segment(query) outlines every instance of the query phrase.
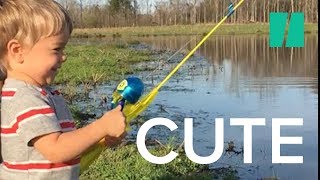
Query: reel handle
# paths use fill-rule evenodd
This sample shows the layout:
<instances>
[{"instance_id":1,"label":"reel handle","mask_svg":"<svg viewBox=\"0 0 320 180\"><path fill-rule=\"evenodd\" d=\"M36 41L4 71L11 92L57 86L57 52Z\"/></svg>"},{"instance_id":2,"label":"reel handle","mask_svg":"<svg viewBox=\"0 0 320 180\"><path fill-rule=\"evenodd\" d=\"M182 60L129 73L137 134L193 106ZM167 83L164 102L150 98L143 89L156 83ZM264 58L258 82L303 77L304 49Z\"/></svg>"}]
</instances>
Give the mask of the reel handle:
<instances>
[{"instance_id":1,"label":"reel handle","mask_svg":"<svg viewBox=\"0 0 320 180\"><path fill-rule=\"evenodd\" d=\"M121 110L122 112L125 104L125 99L123 99L119 101L118 105L121 105Z\"/></svg>"},{"instance_id":2,"label":"reel handle","mask_svg":"<svg viewBox=\"0 0 320 180\"><path fill-rule=\"evenodd\" d=\"M115 101L117 102L112 101L111 105L111 109L113 109L117 107L119 105L121 105L121 111L122 111L125 105L125 101L126 101L123 97L121 100Z\"/></svg>"}]
</instances>

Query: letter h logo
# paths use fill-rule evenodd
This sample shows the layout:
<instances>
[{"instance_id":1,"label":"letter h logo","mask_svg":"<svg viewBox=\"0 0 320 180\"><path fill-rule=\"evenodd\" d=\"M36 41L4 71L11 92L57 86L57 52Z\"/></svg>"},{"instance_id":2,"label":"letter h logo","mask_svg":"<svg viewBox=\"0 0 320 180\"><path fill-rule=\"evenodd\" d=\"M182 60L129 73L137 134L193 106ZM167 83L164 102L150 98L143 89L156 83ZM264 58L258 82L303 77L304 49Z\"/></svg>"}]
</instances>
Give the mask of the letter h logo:
<instances>
[{"instance_id":1,"label":"letter h logo","mask_svg":"<svg viewBox=\"0 0 320 180\"><path fill-rule=\"evenodd\" d=\"M288 13L277 13L274 12L270 13L270 29L269 46L272 47L282 47L283 45L284 38L287 21L288 15ZM287 38L286 43L286 47L304 47L304 14L302 13L291 13L291 17L289 21L289 26Z\"/></svg>"}]
</instances>

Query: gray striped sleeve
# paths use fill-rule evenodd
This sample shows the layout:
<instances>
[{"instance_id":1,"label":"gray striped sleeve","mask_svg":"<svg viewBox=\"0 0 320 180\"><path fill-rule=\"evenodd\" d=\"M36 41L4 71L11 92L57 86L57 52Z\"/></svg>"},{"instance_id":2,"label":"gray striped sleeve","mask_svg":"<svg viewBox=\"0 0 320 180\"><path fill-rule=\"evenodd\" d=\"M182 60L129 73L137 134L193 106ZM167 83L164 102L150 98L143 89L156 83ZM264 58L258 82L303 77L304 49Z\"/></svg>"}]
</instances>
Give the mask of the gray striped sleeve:
<instances>
[{"instance_id":1,"label":"gray striped sleeve","mask_svg":"<svg viewBox=\"0 0 320 180\"><path fill-rule=\"evenodd\" d=\"M22 140L27 144L33 139L40 136L55 132L61 131L60 125L55 114L54 108L50 104L48 98L40 93L36 90L31 89L27 88L22 88L17 91L14 100L13 98L10 104L14 105L18 105L18 107L7 110L13 112L8 112L8 114L15 114L15 120L18 125L17 129L17 133Z\"/></svg>"}]
</instances>

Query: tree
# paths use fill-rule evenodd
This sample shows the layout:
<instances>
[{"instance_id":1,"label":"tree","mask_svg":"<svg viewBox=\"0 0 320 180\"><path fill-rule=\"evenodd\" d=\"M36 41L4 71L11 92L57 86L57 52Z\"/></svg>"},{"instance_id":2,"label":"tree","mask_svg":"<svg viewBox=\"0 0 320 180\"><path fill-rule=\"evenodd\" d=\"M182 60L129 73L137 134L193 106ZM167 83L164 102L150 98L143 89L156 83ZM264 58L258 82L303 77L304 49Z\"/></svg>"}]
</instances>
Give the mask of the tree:
<instances>
[{"instance_id":1,"label":"tree","mask_svg":"<svg viewBox=\"0 0 320 180\"><path fill-rule=\"evenodd\" d=\"M212 22L217 23L226 13L230 1L222 0L158 0L154 1L148 0L107 0L103 1L99 0L58 0L59 3L67 9L73 21L76 28L83 27L83 28L92 27L112 27L116 26L123 27L123 26L152 25L156 24L161 25L191 24ZM305 17L305 22L318 23L318 1L314 0L250 0L252 1L247 0L239 8L232 17L227 20L228 23L261 22L265 23L269 22L269 15L271 11L280 12L303 12Z\"/></svg>"}]
</instances>

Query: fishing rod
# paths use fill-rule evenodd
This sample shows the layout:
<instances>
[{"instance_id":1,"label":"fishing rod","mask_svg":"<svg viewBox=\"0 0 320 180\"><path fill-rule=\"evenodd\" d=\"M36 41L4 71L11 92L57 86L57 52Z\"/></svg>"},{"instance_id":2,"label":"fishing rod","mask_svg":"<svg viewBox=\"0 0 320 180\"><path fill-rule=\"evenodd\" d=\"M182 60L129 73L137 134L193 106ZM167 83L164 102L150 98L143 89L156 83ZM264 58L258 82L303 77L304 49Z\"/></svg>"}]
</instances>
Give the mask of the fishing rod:
<instances>
[{"instance_id":1,"label":"fishing rod","mask_svg":"<svg viewBox=\"0 0 320 180\"><path fill-rule=\"evenodd\" d=\"M131 120L135 118L145 110L152 102L157 95L159 91L163 86L179 69L196 51L213 33L227 18L231 16L234 12L245 0L241 0L234 6L232 2L228 7L228 12L218 24L196 45L168 75L154 88L146 95L140 99L140 97L143 93L144 89L144 85L140 79L135 77L130 77L124 80L118 85L113 94L112 107L114 107L120 104L123 108L122 110L126 118L127 126L129 131L129 124ZM105 147L104 139L99 142L87 150L81 158L80 167L80 174L84 172L94 161L98 157Z\"/></svg>"},{"instance_id":2,"label":"fishing rod","mask_svg":"<svg viewBox=\"0 0 320 180\"><path fill-rule=\"evenodd\" d=\"M181 51L189 44L197 39L197 37L193 37L193 38L186 42L183 46L167 59L165 61L161 61L159 60L161 60L162 56L161 54L161 57L157 58L156 62L159 61L160 61L158 67L150 73L143 77L142 79L146 79L154 74L159 70L160 70L160 67L171 60L174 57ZM231 6L232 8L231 4L233 4L233 2L230 2L230 5L223 10L223 12L216 17L219 18L226 16L224 15L226 15L226 11L229 12L230 12Z\"/></svg>"},{"instance_id":3,"label":"fishing rod","mask_svg":"<svg viewBox=\"0 0 320 180\"><path fill-rule=\"evenodd\" d=\"M231 16L238 7L242 4L244 0L242 0L234 6L233 6L232 2L228 7L228 11L226 15L224 17L207 35L192 49L176 67L158 84L155 88L150 91L151 92L140 99L137 103L133 104L127 104L124 106L123 113L125 114L128 125L130 121L135 118L145 110L151 103L157 95L159 91L163 86L179 69L196 51L213 33L227 18Z\"/></svg>"}]
</instances>

